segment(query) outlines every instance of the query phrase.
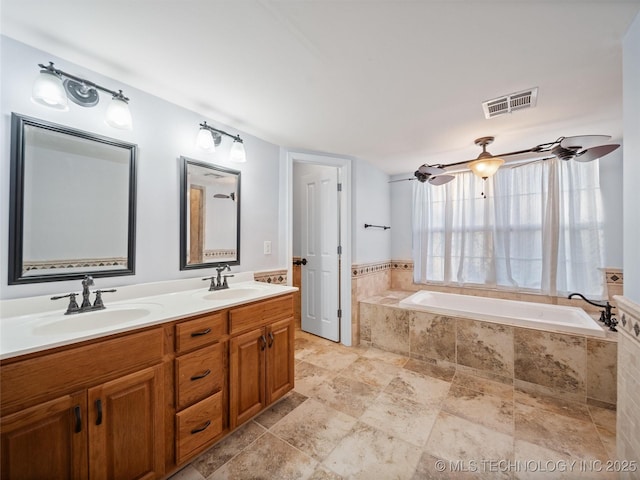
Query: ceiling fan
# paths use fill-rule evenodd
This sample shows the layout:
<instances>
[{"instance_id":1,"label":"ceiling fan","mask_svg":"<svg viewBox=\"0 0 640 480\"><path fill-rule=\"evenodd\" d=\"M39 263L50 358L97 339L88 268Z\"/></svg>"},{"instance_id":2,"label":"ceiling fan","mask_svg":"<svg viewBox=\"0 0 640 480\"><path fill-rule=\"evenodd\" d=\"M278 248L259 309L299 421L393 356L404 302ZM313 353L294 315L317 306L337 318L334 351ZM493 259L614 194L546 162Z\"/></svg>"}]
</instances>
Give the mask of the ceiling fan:
<instances>
[{"instance_id":1,"label":"ceiling fan","mask_svg":"<svg viewBox=\"0 0 640 480\"><path fill-rule=\"evenodd\" d=\"M447 168L466 165L478 176L485 179L493 175L505 161L505 157L509 157L510 162L527 160L536 161L541 161L556 157L564 161L573 160L581 162L588 162L603 157L619 148L620 144L602 144L612 137L605 135L585 135L583 136L561 137L552 142L537 145L529 149L505 153L495 156L486 151L486 146L493 142L494 136L481 137L475 140L475 144L482 147L483 151L476 159L467 160L444 165L440 164L434 165L422 164L414 173L414 178L393 180L388 183L417 179L422 183L428 182L433 185L443 185L454 179L453 175L447 173Z\"/></svg>"}]
</instances>

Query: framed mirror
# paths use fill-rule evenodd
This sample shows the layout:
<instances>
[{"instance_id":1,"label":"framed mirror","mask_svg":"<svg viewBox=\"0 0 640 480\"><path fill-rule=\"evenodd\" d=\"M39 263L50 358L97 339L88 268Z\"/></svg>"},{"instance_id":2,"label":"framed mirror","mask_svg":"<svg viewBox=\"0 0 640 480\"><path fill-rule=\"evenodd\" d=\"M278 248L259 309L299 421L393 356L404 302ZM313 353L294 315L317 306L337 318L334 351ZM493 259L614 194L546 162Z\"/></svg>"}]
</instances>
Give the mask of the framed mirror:
<instances>
[{"instance_id":1,"label":"framed mirror","mask_svg":"<svg viewBox=\"0 0 640 480\"><path fill-rule=\"evenodd\" d=\"M24 116L12 112L11 171L9 244L9 284L16 284L79 279L88 274L97 277L133 275L135 271L136 160L137 149L136 145Z\"/></svg>"},{"instance_id":2,"label":"framed mirror","mask_svg":"<svg viewBox=\"0 0 640 480\"><path fill-rule=\"evenodd\" d=\"M240 172L218 166L181 157L181 185L180 198L181 206L180 227L181 231L180 244L180 270L210 268L218 264L240 265Z\"/></svg>"}]
</instances>

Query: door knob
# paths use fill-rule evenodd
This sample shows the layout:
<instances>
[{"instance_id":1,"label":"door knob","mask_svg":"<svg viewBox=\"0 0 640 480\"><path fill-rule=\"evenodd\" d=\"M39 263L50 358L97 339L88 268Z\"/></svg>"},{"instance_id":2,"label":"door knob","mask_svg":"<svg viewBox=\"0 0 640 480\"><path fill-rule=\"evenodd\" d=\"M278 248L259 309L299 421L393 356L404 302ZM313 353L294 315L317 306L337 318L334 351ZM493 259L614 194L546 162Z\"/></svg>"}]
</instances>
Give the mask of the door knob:
<instances>
[{"instance_id":1,"label":"door knob","mask_svg":"<svg viewBox=\"0 0 640 480\"><path fill-rule=\"evenodd\" d=\"M306 257L301 260L295 260L293 263L293 265L306 265L307 263Z\"/></svg>"}]
</instances>

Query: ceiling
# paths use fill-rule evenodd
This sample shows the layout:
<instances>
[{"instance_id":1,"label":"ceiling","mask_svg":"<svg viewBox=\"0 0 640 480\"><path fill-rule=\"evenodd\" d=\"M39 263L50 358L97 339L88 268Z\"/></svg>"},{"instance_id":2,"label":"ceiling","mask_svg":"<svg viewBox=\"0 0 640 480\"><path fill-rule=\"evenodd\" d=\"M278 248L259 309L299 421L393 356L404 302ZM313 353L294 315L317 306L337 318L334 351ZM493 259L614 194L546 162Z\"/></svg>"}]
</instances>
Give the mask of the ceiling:
<instances>
[{"instance_id":1,"label":"ceiling","mask_svg":"<svg viewBox=\"0 0 640 480\"><path fill-rule=\"evenodd\" d=\"M197 112L229 126L286 147L355 156L367 160L389 174L411 172L420 164L445 164L475 158L481 151L473 142L476 137L492 135L497 139L488 149L494 155L553 141L560 136L607 134L620 143L622 134L622 37L640 8L640 0L565 1L403 0L125 0L1 0L1 33ZM482 101L538 86L537 107L485 120Z\"/></svg>"}]
</instances>

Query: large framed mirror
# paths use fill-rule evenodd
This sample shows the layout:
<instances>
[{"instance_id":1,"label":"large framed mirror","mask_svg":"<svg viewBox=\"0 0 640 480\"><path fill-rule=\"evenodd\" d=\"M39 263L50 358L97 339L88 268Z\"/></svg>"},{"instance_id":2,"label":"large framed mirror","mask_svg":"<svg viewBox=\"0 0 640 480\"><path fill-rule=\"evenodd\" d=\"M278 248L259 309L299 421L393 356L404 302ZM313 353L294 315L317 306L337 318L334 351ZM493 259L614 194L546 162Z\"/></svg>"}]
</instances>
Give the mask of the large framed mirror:
<instances>
[{"instance_id":1,"label":"large framed mirror","mask_svg":"<svg viewBox=\"0 0 640 480\"><path fill-rule=\"evenodd\" d=\"M137 149L136 145L41 120L12 113L11 170L9 248L9 284L29 283L79 279L88 274L97 277L131 275L135 273L136 162Z\"/></svg>"},{"instance_id":2,"label":"large framed mirror","mask_svg":"<svg viewBox=\"0 0 640 480\"><path fill-rule=\"evenodd\" d=\"M181 208L180 227L181 231L180 244L180 270L203 268L211 268L217 264L240 265L240 172L211 164L181 157L181 187L180 196Z\"/></svg>"}]
</instances>

